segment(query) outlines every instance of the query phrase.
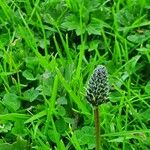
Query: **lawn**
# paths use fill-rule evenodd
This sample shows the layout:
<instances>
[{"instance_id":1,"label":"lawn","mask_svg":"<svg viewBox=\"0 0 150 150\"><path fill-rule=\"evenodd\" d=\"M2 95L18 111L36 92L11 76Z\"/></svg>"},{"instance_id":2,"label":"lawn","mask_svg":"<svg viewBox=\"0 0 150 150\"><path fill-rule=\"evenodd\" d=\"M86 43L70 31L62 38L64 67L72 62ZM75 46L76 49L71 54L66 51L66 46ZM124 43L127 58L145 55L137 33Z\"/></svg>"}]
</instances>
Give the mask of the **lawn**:
<instances>
[{"instance_id":1,"label":"lawn","mask_svg":"<svg viewBox=\"0 0 150 150\"><path fill-rule=\"evenodd\" d=\"M87 86L89 80L94 70L98 65L102 65L106 67L108 72L108 78L109 92L107 100L99 104L98 109L99 113L100 137L101 150L150 150L150 2L146 0L62 0L0 0L0 150L93 150L96 146L95 123L93 107L86 98Z\"/></svg>"}]
</instances>

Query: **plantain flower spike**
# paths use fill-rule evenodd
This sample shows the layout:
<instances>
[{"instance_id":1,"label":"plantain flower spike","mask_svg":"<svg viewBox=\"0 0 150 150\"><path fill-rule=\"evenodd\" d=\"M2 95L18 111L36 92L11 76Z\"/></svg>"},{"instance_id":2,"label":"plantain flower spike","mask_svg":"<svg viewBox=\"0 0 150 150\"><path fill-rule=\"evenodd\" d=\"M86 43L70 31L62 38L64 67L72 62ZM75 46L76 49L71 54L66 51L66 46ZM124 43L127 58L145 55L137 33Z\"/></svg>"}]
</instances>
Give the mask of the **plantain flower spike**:
<instances>
[{"instance_id":1,"label":"plantain flower spike","mask_svg":"<svg viewBox=\"0 0 150 150\"><path fill-rule=\"evenodd\" d=\"M97 106L105 102L106 102L109 91L108 80L108 75L106 67L102 65L98 65L95 69L88 82L87 90L86 91L86 95L87 101L93 105L93 106Z\"/></svg>"}]
</instances>

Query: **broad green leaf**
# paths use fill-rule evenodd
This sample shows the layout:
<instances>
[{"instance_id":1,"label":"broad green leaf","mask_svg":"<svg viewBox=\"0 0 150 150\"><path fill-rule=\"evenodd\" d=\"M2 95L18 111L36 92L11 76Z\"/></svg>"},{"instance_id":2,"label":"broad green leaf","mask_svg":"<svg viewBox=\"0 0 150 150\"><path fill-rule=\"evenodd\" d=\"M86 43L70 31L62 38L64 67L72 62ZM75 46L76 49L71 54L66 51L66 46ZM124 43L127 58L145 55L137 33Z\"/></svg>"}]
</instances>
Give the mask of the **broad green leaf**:
<instances>
[{"instance_id":1,"label":"broad green leaf","mask_svg":"<svg viewBox=\"0 0 150 150\"><path fill-rule=\"evenodd\" d=\"M8 143L1 143L0 146L0 150L12 150L12 145Z\"/></svg>"},{"instance_id":2,"label":"broad green leaf","mask_svg":"<svg viewBox=\"0 0 150 150\"><path fill-rule=\"evenodd\" d=\"M69 124L74 124L75 123L75 119L66 117L63 117L64 121Z\"/></svg>"},{"instance_id":3,"label":"broad green leaf","mask_svg":"<svg viewBox=\"0 0 150 150\"><path fill-rule=\"evenodd\" d=\"M20 137L18 137L16 143L15 141L12 145L12 150L26 150L30 147L28 147L28 142Z\"/></svg>"},{"instance_id":4,"label":"broad green leaf","mask_svg":"<svg viewBox=\"0 0 150 150\"><path fill-rule=\"evenodd\" d=\"M57 104L60 105L66 105L67 104L67 100L66 97L59 97L57 100Z\"/></svg>"},{"instance_id":5,"label":"broad green leaf","mask_svg":"<svg viewBox=\"0 0 150 150\"><path fill-rule=\"evenodd\" d=\"M79 18L76 18L78 17L72 14L68 16L67 16L63 23L62 22L62 27L68 30L68 31L73 30L77 30L75 29L79 28Z\"/></svg>"},{"instance_id":6,"label":"broad green leaf","mask_svg":"<svg viewBox=\"0 0 150 150\"><path fill-rule=\"evenodd\" d=\"M80 20L79 17L74 14L70 14L72 15L67 16L63 23L61 24L62 28L64 28L69 31L74 30L75 30L77 35L81 35L81 33L85 33L85 24L83 23L84 28L83 26L81 30L80 23L79 24Z\"/></svg>"},{"instance_id":7,"label":"broad green leaf","mask_svg":"<svg viewBox=\"0 0 150 150\"><path fill-rule=\"evenodd\" d=\"M24 120L19 120L18 118L17 122L16 120L12 129L12 132L11 133L17 136L25 136L27 134L25 129Z\"/></svg>"},{"instance_id":8,"label":"broad green leaf","mask_svg":"<svg viewBox=\"0 0 150 150\"><path fill-rule=\"evenodd\" d=\"M103 25L98 22L99 21L93 20L92 21L87 27L87 29L86 29L89 35L93 34L94 35L101 35L101 32Z\"/></svg>"},{"instance_id":9,"label":"broad green leaf","mask_svg":"<svg viewBox=\"0 0 150 150\"><path fill-rule=\"evenodd\" d=\"M62 106L58 105L56 109L57 113L57 115L61 116L65 116L66 112L65 108Z\"/></svg>"},{"instance_id":10,"label":"broad green leaf","mask_svg":"<svg viewBox=\"0 0 150 150\"><path fill-rule=\"evenodd\" d=\"M58 148L62 150L66 150L65 145L63 141L64 140L60 140L60 142Z\"/></svg>"},{"instance_id":11,"label":"broad green leaf","mask_svg":"<svg viewBox=\"0 0 150 150\"><path fill-rule=\"evenodd\" d=\"M58 132L56 132L53 130L49 130L48 132L48 136L52 142L56 143L57 142L56 137L57 136L59 136Z\"/></svg>"},{"instance_id":12,"label":"broad green leaf","mask_svg":"<svg viewBox=\"0 0 150 150\"><path fill-rule=\"evenodd\" d=\"M19 109L21 104L19 98L18 100L18 96L15 94L11 93L7 93L6 95L5 93L3 100L3 104L7 107L9 108L7 109L11 109L13 111L14 110L15 111Z\"/></svg>"},{"instance_id":13,"label":"broad green leaf","mask_svg":"<svg viewBox=\"0 0 150 150\"><path fill-rule=\"evenodd\" d=\"M96 50L97 49L99 44L100 44L100 41L98 40L92 40L89 44L89 51Z\"/></svg>"},{"instance_id":14,"label":"broad green leaf","mask_svg":"<svg viewBox=\"0 0 150 150\"><path fill-rule=\"evenodd\" d=\"M73 133L75 133L79 143L81 144L79 145L86 145L87 143L88 147L93 148L95 147L95 132L94 127L86 126L84 127L80 130L77 130Z\"/></svg>"},{"instance_id":15,"label":"broad green leaf","mask_svg":"<svg viewBox=\"0 0 150 150\"><path fill-rule=\"evenodd\" d=\"M37 79L33 76L33 75L29 70L25 70L22 74L26 79L32 81Z\"/></svg>"},{"instance_id":16,"label":"broad green leaf","mask_svg":"<svg viewBox=\"0 0 150 150\"><path fill-rule=\"evenodd\" d=\"M38 96L39 95L39 91L38 91L33 88L32 88L28 90L23 93L24 99L28 101L33 102L35 99L36 101L36 99Z\"/></svg>"},{"instance_id":17,"label":"broad green leaf","mask_svg":"<svg viewBox=\"0 0 150 150\"><path fill-rule=\"evenodd\" d=\"M59 119L55 121L55 125L58 132L59 133L61 134L65 133L66 129L67 129L67 125L63 118L59 118Z\"/></svg>"},{"instance_id":18,"label":"broad green leaf","mask_svg":"<svg viewBox=\"0 0 150 150\"><path fill-rule=\"evenodd\" d=\"M43 73L40 80L40 87L39 85L38 90L42 91L43 94L47 96L51 96L52 88L54 81L53 73L52 75L51 73L47 71Z\"/></svg>"},{"instance_id":19,"label":"broad green leaf","mask_svg":"<svg viewBox=\"0 0 150 150\"><path fill-rule=\"evenodd\" d=\"M27 68L32 69L34 70L36 66L37 66L39 62L37 57L29 57L25 58L25 60Z\"/></svg>"},{"instance_id":20,"label":"broad green leaf","mask_svg":"<svg viewBox=\"0 0 150 150\"><path fill-rule=\"evenodd\" d=\"M12 143L13 144L5 143L1 143L0 146L0 150L25 150L29 149L29 147L28 142L20 137L18 137L16 142Z\"/></svg>"},{"instance_id":21,"label":"broad green leaf","mask_svg":"<svg viewBox=\"0 0 150 150\"><path fill-rule=\"evenodd\" d=\"M43 50L45 47L45 43L44 39L40 39L39 41L39 45ZM46 39L46 45L49 45L50 44L48 39L47 41Z\"/></svg>"},{"instance_id":22,"label":"broad green leaf","mask_svg":"<svg viewBox=\"0 0 150 150\"><path fill-rule=\"evenodd\" d=\"M138 44L143 42L149 37L144 36L146 35L141 35L135 34L134 35L130 35L126 38L130 41Z\"/></svg>"}]
</instances>

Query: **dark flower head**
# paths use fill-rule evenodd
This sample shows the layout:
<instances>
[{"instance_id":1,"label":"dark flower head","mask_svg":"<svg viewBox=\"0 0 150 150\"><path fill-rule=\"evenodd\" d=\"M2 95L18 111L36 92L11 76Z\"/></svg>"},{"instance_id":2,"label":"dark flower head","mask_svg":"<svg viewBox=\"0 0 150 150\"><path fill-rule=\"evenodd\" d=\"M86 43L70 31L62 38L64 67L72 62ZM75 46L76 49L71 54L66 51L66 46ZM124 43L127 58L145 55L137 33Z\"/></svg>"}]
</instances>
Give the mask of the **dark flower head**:
<instances>
[{"instance_id":1,"label":"dark flower head","mask_svg":"<svg viewBox=\"0 0 150 150\"><path fill-rule=\"evenodd\" d=\"M108 75L106 67L102 65L98 65L91 76L89 80L86 93L86 97L89 103L90 103L94 106L97 106L105 102L106 102L106 101L108 94L109 90L108 81Z\"/></svg>"}]
</instances>

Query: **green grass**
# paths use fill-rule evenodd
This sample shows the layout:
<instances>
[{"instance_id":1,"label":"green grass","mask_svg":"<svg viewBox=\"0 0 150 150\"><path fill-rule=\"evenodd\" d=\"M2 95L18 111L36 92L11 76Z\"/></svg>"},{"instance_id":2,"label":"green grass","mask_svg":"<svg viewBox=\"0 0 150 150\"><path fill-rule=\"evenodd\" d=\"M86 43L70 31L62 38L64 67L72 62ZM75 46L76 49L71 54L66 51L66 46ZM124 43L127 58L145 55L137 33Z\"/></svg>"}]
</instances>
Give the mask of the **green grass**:
<instances>
[{"instance_id":1,"label":"green grass","mask_svg":"<svg viewBox=\"0 0 150 150\"><path fill-rule=\"evenodd\" d=\"M99 106L101 123L101 145L104 150L119 150L150 150L150 132L149 128L150 114L150 37L150 17L149 13L150 9L150 3L145 0L119 0L114 2L109 0L96 0L92 1L88 0L52 0L48 1L32 0L1 0L0 3L0 101L0 150L18 150L22 149L27 150L47 150L51 149L62 150L89 150L95 148L94 118L92 108L85 98L85 91L88 79L96 66L102 64L108 68L109 75L110 92L108 102Z\"/></svg>"}]
</instances>

